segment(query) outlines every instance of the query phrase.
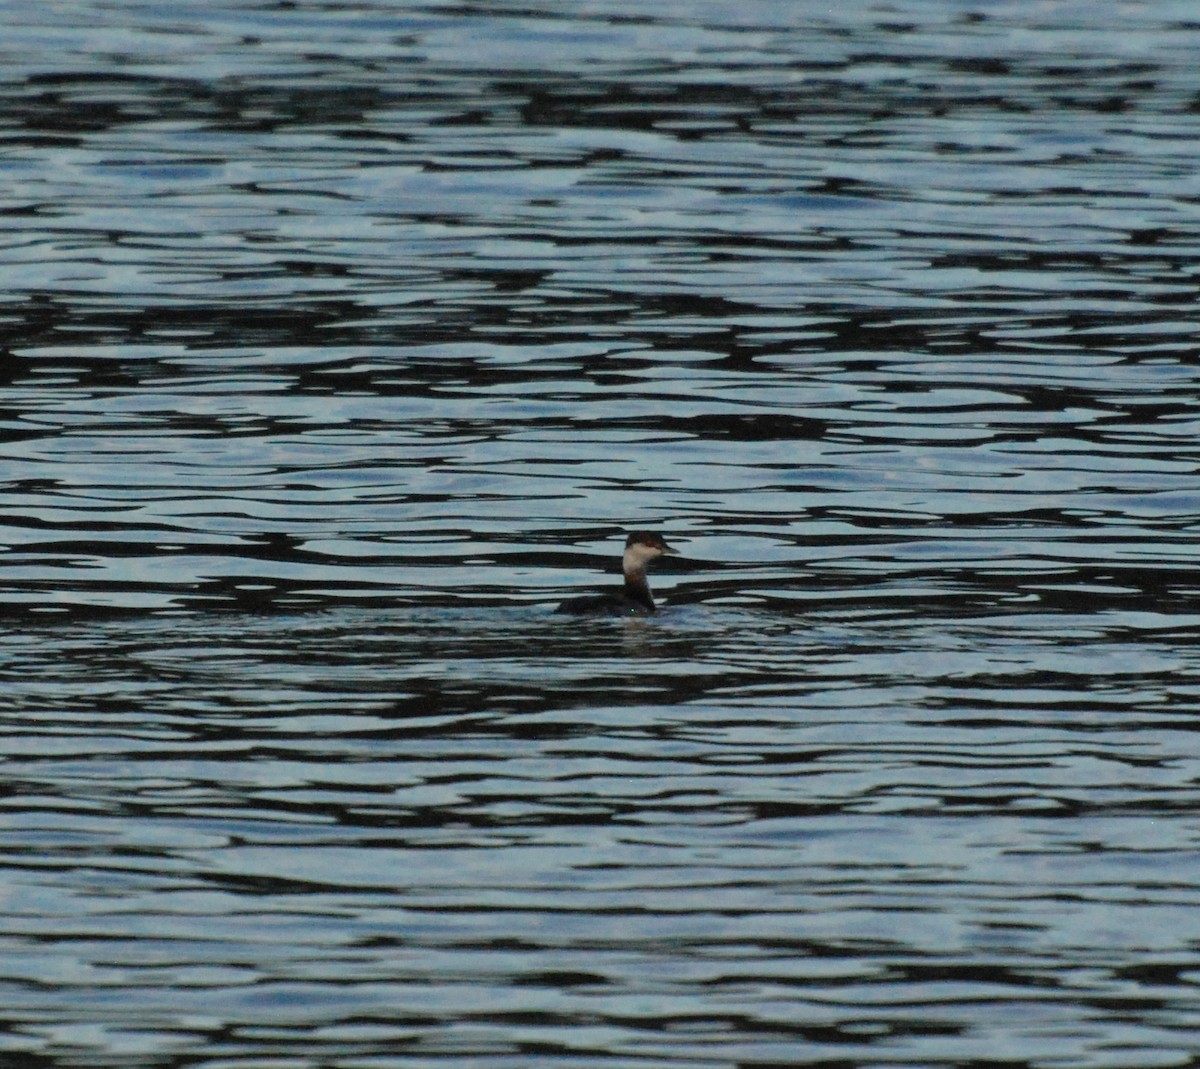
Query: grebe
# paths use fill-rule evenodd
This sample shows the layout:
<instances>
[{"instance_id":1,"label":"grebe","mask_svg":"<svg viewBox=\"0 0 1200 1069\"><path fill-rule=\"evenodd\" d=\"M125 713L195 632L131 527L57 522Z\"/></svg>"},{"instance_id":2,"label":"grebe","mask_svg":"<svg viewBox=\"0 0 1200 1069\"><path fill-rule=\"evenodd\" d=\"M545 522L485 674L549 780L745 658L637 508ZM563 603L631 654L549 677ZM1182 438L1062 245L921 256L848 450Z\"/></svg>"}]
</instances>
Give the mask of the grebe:
<instances>
[{"instance_id":1,"label":"grebe","mask_svg":"<svg viewBox=\"0 0 1200 1069\"><path fill-rule=\"evenodd\" d=\"M628 535L623 557L624 587L618 590L598 595L569 599L558 606L556 612L583 615L647 615L655 612L655 605L645 576L648 562L664 554L675 554L679 551L669 546L659 534L650 532L633 532Z\"/></svg>"}]
</instances>

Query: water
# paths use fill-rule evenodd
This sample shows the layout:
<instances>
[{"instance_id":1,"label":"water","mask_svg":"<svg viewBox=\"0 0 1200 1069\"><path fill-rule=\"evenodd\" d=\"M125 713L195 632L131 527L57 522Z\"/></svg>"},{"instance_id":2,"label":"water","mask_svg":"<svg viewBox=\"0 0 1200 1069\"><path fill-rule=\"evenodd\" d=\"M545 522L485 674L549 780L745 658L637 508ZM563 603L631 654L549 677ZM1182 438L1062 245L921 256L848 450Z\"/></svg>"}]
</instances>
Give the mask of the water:
<instances>
[{"instance_id":1,"label":"water","mask_svg":"<svg viewBox=\"0 0 1200 1069\"><path fill-rule=\"evenodd\" d=\"M0 5L0 699L4 793L0 840L0 1064L13 1067L627 1069L1196 1066L1200 1008L1197 481L1200 32L1193 5L691 3L238 5L182 3ZM667 611L648 621L571 621L550 612L558 599L610 581L626 528L660 529L682 550L651 575Z\"/></svg>"}]
</instances>

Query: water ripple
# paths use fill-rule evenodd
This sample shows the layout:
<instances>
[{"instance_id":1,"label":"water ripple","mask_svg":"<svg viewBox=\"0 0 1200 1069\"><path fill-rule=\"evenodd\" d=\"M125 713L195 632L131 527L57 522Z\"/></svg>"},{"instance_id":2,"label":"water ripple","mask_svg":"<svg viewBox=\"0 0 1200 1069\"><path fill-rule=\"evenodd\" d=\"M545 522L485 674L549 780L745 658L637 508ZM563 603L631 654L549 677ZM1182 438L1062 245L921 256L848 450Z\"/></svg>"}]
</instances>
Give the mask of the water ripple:
<instances>
[{"instance_id":1,"label":"water ripple","mask_svg":"<svg viewBox=\"0 0 1200 1069\"><path fill-rule=\"evenodd\" d=\"M56 1066L467 1065L471 1067L978 1064L1134 1069L1188 1064L1197 1009L1194 708L1197 695L1195 248L1196 17L1186 0L1111 9L1014 1L975 10L940 2L830 12L828 5L710 1L669 13L626 0L580 5L160 5L138 2L13 8L0 44L0 213L0 668L4 787L0 1056ZM681 550L652 576L667 611L647 621L565 621L548 610L566 594L611 580L626 528L661 528Z\"/></svg>"}]
</instances>

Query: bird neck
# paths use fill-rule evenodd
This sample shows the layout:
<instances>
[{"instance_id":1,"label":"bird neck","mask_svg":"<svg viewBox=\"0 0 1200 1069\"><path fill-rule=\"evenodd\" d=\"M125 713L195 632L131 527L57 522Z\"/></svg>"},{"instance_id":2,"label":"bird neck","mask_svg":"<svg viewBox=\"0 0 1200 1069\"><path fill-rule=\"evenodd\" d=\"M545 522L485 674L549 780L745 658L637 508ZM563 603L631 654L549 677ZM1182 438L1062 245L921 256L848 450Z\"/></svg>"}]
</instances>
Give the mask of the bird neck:
<instances>
[{"instance_id":1,"label":"bird neck","mask_svg":"<svg viewBox=\"0 0 1200 1069\"><path fill-rule=\"evenodd\" d=\"M640 556L627 551L624 556L623 561L624 582L626 591L630 596L650 607L654 604L646 577L646 563Z\"/></svg>"}]
</instances>

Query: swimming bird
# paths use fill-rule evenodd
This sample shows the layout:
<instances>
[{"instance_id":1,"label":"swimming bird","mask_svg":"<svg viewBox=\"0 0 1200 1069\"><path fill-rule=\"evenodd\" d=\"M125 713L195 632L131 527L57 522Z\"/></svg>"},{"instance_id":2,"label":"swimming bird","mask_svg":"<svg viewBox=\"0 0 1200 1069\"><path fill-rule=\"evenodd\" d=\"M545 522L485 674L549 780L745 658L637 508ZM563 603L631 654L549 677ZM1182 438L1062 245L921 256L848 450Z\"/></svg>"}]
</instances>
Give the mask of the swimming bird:
<instances>
[{"instance_id":1,"label":"swimming bird","mask_svg":"<svg viewBox=\"0 0 1200 1069\"><path fill-rule=\"evenodd\" d=\"M570 599L560 604L556 612L580 615L597 615L620 616L652 614L657 610L646 578L646 567L649 562L664 554L677 554L677 550L669 546L659 534L651 532L633 532L628 535L623 557L624 584L622 588L601 594Z\"/></svg>"}]
</instances>

